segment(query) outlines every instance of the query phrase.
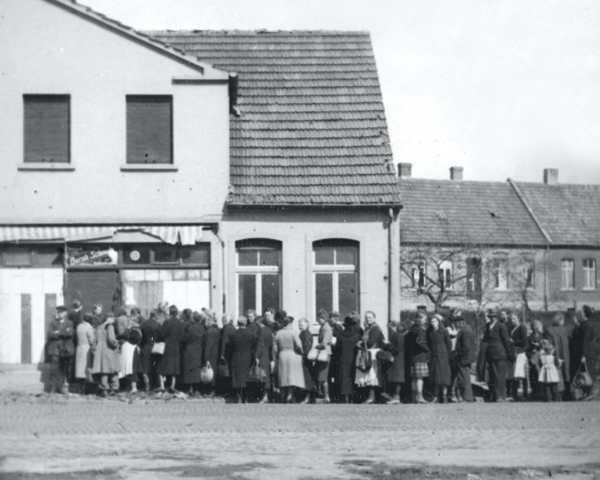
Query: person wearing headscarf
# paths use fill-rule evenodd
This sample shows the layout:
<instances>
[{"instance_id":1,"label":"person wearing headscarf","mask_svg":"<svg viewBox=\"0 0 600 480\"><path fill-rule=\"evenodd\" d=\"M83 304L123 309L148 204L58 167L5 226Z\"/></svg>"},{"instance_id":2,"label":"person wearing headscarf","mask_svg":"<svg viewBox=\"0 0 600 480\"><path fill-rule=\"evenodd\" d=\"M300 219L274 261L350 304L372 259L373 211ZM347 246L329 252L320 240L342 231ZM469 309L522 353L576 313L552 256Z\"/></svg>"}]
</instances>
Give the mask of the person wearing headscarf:
<instances>
[{"instance_id":1,"label":"person wearing headscarf","mask_svg":"<svg viewBox=\"0 0 600 480\"><path fill-rule=\"evenodd\" d=\"M93 320L91 312L83 314L83 319L78 325L76 329L77 346L75 352L75 378L80 384L80 393L87 393L87 385L93 383L91 373L92 369L93 355L95 344L94 330L91 324Z\"/></svg>"},{"instance_id":2,"label":"person wearing headscarf","mask_svg":"<svg viewBox=\"0 0 600 480\"><path fill-rule=\"evenodd\" d=\"M165 320L161 327L160 334L161 339L165 344L164 352L160 363L158 367L158 373L168 380L170 379L168 390L171 393L175 393L176 378L181 372L181 363L180 345L184 332L184 328L182 323L178 317L178 308L174 305L169 306L169 318Z\"/></svg>"},{"instance_id":3,"label":"person wearing headscarf","mask_svg":"<svg viewBox=\"0 0 600 480\"><path fill-rule=\"evenodd\" d=\"M356 327L356 320L351 316L347 316L344 321L342 330L336 329L336 336L337 340L333 348L333 354L337 359L336 364L331 366L335 369L334 375L337 382L337 397L341 402L346 403L350 402L354 393L353 387L356 374L356 364L357 346L361 339L361 335L359 331Z\"/></svg>"},{"instance_id":4,"label":"person wearing headscarf","mask_svg":"<svg viewBox=\"0 0 600 480\"><path fill-rule=\"evenodd\" d=\"M183 350L182 359L182 383L187 386L189 395L193 395L198 394L201 381L201 371L203 363L203 348L205 328L201 323L201 315L190 315L191 321L186 327L181 341Z\"/></svg>"},{"instance_id":5,"label":"person wearing headscarf","mask_svg":"<svg viewBox=\"0 0 600 480\"><path fill-rule=\"evenodd\" d=\"M206 328L203 337L203 350L202 354L203 358L203 368L211 368L214 372L217 369L219 349L220 331L217 325L217 320L211 312L207 311L205 314L205 322ZM215 393L215 375L209 383L205 385L205 397L210 398L214 397Z\"/></svg>"},{"instance_id":6,"label":"person wearing headscarf","mask_svg":"<svg viewBox=\"0 0 600 480\"><path fill-rule=\"evenodd\" d=\"M305 386L304 375L302 365L302 345L297 331L292 328L293 317L285 317L280 324L284 327L276 333L274 340L274 355L277 360L278 386L282 389L284 397L286 403L292 403L295 389L305 390Z\"/></svg>"},{"instance_id":7,"label":"person wearing headscarf","mask_svg":"<svg viewBox=\"0 0 600 480\"><path fill-rule=\"evenodd\" d=\"M369 404L373 403L378 399L383 383L380 363L376 357L377 353L381 348L383 343L384 337L382 330L376 322L376 317L374 311L367 311L364 316L365 322L365 329L359 347L366 350L371 358L371 367L366 373L359 370L356 371L356 384L360 387L367 387L369 391L369 397L362 403Z\"/></svg>"}]
</instances>

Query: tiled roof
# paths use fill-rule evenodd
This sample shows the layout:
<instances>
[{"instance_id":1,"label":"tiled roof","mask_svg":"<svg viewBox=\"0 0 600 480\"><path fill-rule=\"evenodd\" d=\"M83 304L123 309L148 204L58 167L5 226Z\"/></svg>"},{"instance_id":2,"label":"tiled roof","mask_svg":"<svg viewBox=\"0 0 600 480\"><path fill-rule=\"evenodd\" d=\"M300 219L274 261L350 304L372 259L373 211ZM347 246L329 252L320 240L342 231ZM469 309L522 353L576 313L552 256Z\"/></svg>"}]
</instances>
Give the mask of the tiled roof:
<instances>
[{"instance_id":1,"label":"tiled roof","mask_svg":"<svg viewBox=\"0 0 600 480\"><path fill-rule=\"evenodd\" d=\"M414 178L398 180L404 207L400 214L401 228L401 242L408 243L454 244L523 246L536 245L545 245L547 241L542 232L510 183L506 182L489 182L412 179Z\"/></svg>"},{"instance_id":2,"label":"tiled roof","mask_svg":"<svg viewBox=\"0 0 600 480\"><path fill-rule=\"evenodd\" d=\"M600 246L600 185L582 185L568 184L548 185L541 183L533 183L517 182L518 187L525 201L541 225L548 233L552 245L579 246Z\"/></svg>"},{"instance_id":3,"label":"tiled roof","mask_svg":"<svg viewBox=\"0 0 600 480\"><path fill-rule=\"evenodd\" d=\"M173 59L180 61L190 67L202 73L208 69L212 69L211 65L204 63L199 59L189 53L136 30L129 26L125 25L118 21L110 18L103 14L95 11L89 7L80 4L73 0L46 0L55 5L116 32L125 37L140 43L147 47L166 55ZM224 72L211 72L214 74L221 74L223 79L227 79L228 75Z\"/></svg>"},{"instance_id":4,"label":"tiled roof","mask_svg":"<svg viewBox=\"0 0 600 480\"><path fill-rule=\"evenodd\" d=\"M400 204L400 196L392 161L392 156L379 83L369 34L360 32L292 31L288 32L242 31L155 31L146 33L202 59L220 69L239 72L238 105L241 116L231 116L230 130L231 166L230 174L233 191L227 203L235 204Z\"/></svg>"}]
</instances>

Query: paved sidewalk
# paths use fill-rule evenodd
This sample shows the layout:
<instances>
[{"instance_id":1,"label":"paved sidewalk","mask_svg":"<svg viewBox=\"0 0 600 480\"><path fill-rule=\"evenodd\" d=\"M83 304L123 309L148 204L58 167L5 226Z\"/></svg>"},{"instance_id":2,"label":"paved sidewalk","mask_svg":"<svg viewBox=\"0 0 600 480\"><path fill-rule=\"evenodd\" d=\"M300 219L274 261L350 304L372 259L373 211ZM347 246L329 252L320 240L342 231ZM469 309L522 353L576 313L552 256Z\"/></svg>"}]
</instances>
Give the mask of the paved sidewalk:
<instances>
[{"instance_id":1,"label":"paved sidewalk","mask_svg":"<svg viewBox=\"0 0 600 480\"><path fill-rule=\"evenodd\" d=\"M44 401L5 397L0 405L0 450L4 458L0 468L0 478L41 478L99 478L181 478L182 474L199 478L364 478L363 474L379 471L379 478L394 478L392 469L409 466L514 467L521 473L527 468L548 470L563 467L574 469L568 478L600 478L600 409L598 403L557 403L417 405L237 405L203 400L137 401L130 402L56 398ZM19 472L28 476L15 477L7 472Z\"/></svg>"}]
</instances>

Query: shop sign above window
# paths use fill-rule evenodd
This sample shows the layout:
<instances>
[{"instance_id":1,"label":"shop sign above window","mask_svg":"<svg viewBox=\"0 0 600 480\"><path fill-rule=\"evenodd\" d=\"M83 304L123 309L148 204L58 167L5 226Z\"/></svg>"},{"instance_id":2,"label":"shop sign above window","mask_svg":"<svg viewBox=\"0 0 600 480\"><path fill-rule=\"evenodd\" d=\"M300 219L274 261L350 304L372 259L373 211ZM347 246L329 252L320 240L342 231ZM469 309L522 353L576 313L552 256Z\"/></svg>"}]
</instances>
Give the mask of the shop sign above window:
<instances>
[{"instance_id":1,"label":"shop sign above window","mask_svg":"<svg viewBox=\"0 0 600 480\"><path fill-rule=\"evenodd\" d=\"M68 266L74 267L77 266L100 265L116 265L118 260L118 253L114 249L109 247L110 248L97 248L93 249L79 248L69 248L68 251L67 260Z\"/></svg>"}]
</instances>

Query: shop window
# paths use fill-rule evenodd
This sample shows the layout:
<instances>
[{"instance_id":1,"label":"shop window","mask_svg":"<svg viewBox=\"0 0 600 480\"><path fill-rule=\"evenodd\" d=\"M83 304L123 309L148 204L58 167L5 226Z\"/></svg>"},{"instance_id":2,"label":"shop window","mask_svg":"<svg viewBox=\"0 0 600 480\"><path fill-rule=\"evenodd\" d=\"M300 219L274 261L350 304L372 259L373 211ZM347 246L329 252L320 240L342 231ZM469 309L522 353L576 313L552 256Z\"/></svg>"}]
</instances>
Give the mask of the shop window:
<instances>
[{"instance_id":1,"label":"shop window","mask_svg":"<svg viewBox=\"0 0 600 480\"><path fill-rule=\"evenodd\" d=\"M583 262L584 281L583 290L596 290L596 263L595 259L584 259Z\"/></svg>"},{"instance_id":2,"label":"shop window","mask_svg":"<svg viewBox=\"0 0 600 480\"><path fill-rule=\"evenodd\" d=\"M31 163L48 162L55 163L70 163L70 95L24 95L24 163Z\"/></svg>"},{"instance_id":3,"label":"shop window","mask_svg":"<svg viewBox=\"0 0 600 480\"><path fill-rule=\"evenodd\" d=\"M123 248L123 263L129 265L147 265L151 263L151 251L150 247L146 246L128 246Z\"/></svg>"},{"instance_id":4,"label":"shop window","mask_svg":"<svg viewBox=\"0 0 600 480\"><path fill-rule=\"evenodd\" d=\"M314 261L315 311L323 309L329 312L336 309L343 317L359 309L359 242L340 239L318 241L313 243Z\"/></svg>"},{"instance_id":5,"label":"shop window","mask_svg":"<svg viewBox=\"0 0 600 480\"><path fill-rule=\"evenodd\" d=\"M127 164L173 164L172 153L173 149L172 130L172 96L149 96L127 95L126 100L127 157Z\"/></svg>"},{"instance_id":6,"label":"shop window","mask_svg":"<svg viewBox=\"0 0 600 480\"><path fill-rule=\"evenodd\" d=\"M264 239L250 239L236 242L237 264L236 269L238 288L238 313L242 314L249 309L253 309L260 313L268 308L280 309L281 297L281 242Z\"/></svg>"},{"instance_id":7,"label":"shop window","mask_svg":"<svg viewBox=\"0 0 600 480\"><path fill-rule=\"evenodd\" d=\"M481 258L473 257L469 257L466 262L467 272L466 280L467 294L467 298L478 301L481 301L482 297L482 262Z\"/></svg>"},{"instance_id":8,"label":"shop window","mask_svg":"<svg viewBox=\"0 0 600 480\"><path fill-rule=\"evenodd\" d=\"M43 268L56 267L61 268L63 265L63 251L62 247L54 246L31 246L33 245L21 246L10 245L4 247L0 255L2 265L8 267L34 267Z\"/></svg>"},{"instance_id":9,"label":"shop window","mask_svg":"<svg viewBox=\"0 0 600 480\"><path fill-rule=\"evenodd\" d=\"M175 246L167 245L161 245L153 249L154 255L153 262L159 264L179 264L179 257L177 249Z\"/></svg>"},{"instance_id":10,"label":"shop window","mask_svg":"<svg viewBox=\"0 0 600 480\"><path fill-rule=\"evenodd\" d=\"M497 290L508 290L508 259L493 259L492 264L494 287Z\"/></svg>"},{"instance_id":11,"label":"shop window","mask_svg":"<svg viewBox=\"0 0 600 480\"><path fill-rule=\"evenodd\" d=\"M62 267L64 259L63 252L63 248L54 246L41 246L35 248L33 252L34 254L33 258L33 262L35 266L44 267Z\"/></svg>"},{"instance_id":12,"label":"shop window","mask_svg":"<svg viewBox=\"0 0 600 480\"><path fill-rule=\"evenodd\" d=\"M3 264L8 267L31 266L32 264L31 252L29 247L19 246L9 246L3 253Z\"/></svg>"},{"instance_id":13,"label":"shop window","mask_svg":"<svg viewBox=\"0 0 600 480\"><path fill-rule=\"evenodd\" d=\"M561 259L561 290L574 290L575 286L574 271L574 260L570 259Z\"/></svg>"},{"instance_id":14,"label":"shop window","mask_svg":"<svg viewBox=\"0 0 600 480\"><path fill-rule=\"evenodd\" d=\"M191 245L187 246L165 244L155 245L131 245L123 246L122 255L122 260L124 264L141 266L154 265L167 267L184 265L187 266L195 266L207 268L210 266L210 246L207 242L206 244Z\"/></svg>"}]
</instances>

